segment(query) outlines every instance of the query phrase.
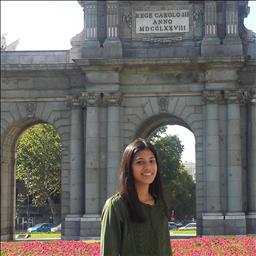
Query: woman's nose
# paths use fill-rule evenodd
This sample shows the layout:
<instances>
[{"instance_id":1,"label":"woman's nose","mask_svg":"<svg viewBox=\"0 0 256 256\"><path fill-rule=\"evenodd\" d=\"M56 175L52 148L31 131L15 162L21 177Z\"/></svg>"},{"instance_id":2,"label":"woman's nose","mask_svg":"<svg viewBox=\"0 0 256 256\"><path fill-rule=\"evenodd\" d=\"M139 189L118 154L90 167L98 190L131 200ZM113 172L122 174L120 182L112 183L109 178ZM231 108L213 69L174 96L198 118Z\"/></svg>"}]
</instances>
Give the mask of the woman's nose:
<instances>
[{"instance_id":1,"label":"woman's nose","mask_svg":"<svg viewBox=\"0 0 256 256\"><path fill-rule=\"evenodd\" d=\"M144 166L144 168L149 168L150 166L150 161L145 161Z\"/></svg>"}]
</instances>

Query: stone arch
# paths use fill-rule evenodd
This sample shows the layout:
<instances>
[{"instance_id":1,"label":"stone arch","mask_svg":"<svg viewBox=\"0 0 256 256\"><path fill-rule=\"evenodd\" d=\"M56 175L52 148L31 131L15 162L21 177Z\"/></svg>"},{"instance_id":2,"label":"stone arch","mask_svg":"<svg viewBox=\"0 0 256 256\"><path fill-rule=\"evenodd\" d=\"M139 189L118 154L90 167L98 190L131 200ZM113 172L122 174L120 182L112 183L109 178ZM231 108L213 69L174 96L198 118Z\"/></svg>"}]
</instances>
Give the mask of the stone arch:
<instances>
[{"instance_id":1,"label":"stone arch","mask_svg":"<svg viewBox=\"0 0 256 256\"><path fill-rule=\"evenodd\" d=\"M202 147L201 149L202 144L201 144L196 141L200 141L200 135L199 137L197 133L197 137L191 128L185 121L178 117L167 113L162 113L155 116L153 116L145 120L138 128L135 134L135 138L138 137L146 138L156 129L162 126L167 125L178 125L182 126L186 128L192 132L195 138L196 143L194 149L196 154L196 159L201 159L200 158L200 152L202 152ZM197 160L196 161L196 190L200 190L202 188L203 180L201 179L203 170L202 168L201 161L197 162ZM201 227L200 228L201 216L201 210L203 206L200 202L201 201L197 196L196 201L196 215L198 222L198 232ZM199 200L198 204L197 200ZM198 151L198 156L197 154Z\"/></svg>"},{"instance_id":2,"label":"stone arch","mask_svg":"<svg viewBox=\"0 0 256 256\"><path fill-rule=\"evenodd\" d=\"M133 138L140 132L140 128L147 132L146 125L153 122L158 126L158 122L163 123L170 122L181 125L187 128L193 132L195 136L199 138L201 145L202 143L202 139L203 119L204 121L203 112L203 106L202 97L200 93L195 95L166 96L152 97L141 97L139 100L135 98L124 100L125 109L124 116L123 131L125 142L129 142ZM167 102L164 111L162 109L161 103L160 103L162 98ZM172 119L169 117L172 116Z\"/></svg>"},{"instance_id":3,"label":"stone arch","mask_svg":"<svg viewBox=\"0 0 256 256\"><path fill-rule=\"evenodd\" d=\"M181 119L175 116L165 113L163 113L149 118L137 129L135 137L140 137L138 136L144 137L148 137L152 131L153 132L156 129L161 126L168 125L179 125L184 127L188 129L192 132L191 128L188 126L186 122L185 122Z\"/></svg>"},{"instance_id":4,"label":"stone arch","mask_svg":"<svg viewBox=\"0 0 256 256\"><path fill-rule=\"evenodd\" d=\"M203 134L204 126L204 119L203 112L204 105L201 94L198 94L193 96L184 95L176 96L144 97L139 101L135 98L124 101L126 109L124 116L124 120L126 121L123 126L123 130L124 136L123 135L124 143L126 144L133 139L137 137L142 137L146 138L156 128L166 124L175 124L180 125L190 130L194 134L195 138L196 172L196 214L198 229L198 234L201 234L202 230L202 212L204 208L205 200L203 191L205 190L204 173L204 132ZM165 107L165 111L161 111L162 106L159 103L163 97L167 103Z\"/></svg>"},{"instance_id":5,"label":"stone arch","mask_svg":"<svg viewBox=\"0 0 256 256\"><path fill-rule=\"evenodd\" d=\"M53 125L61 139L62 149L62 164L61 162L62 170L61 178L62 184L62 197L64 197L64 201L69 199L67 197L68 193L64 191L68 191L68 184L65 184L66 177L68 174L69 150L68 138L69 130L69 118L62 116L61 110L55 111L49 111L46 103L42 105L46 108L37 111L42 111L40 115L35 112L28 116L28 112L21 112L20 109L26 104L21 103L16 105L16 108L9 111L3 112L3 121L1 129L1 154L2 158L1 165L1 239L6 240L10 240L14 239L15 229L15 191L16 187L15 176L16 171L15 166L16 161L15 156L16 145L19 137L26 129L36 124L43 123L48 123ZM61 205L62 217L69 209L65 209L65 205Z\"/></svg>"}]
</instances>

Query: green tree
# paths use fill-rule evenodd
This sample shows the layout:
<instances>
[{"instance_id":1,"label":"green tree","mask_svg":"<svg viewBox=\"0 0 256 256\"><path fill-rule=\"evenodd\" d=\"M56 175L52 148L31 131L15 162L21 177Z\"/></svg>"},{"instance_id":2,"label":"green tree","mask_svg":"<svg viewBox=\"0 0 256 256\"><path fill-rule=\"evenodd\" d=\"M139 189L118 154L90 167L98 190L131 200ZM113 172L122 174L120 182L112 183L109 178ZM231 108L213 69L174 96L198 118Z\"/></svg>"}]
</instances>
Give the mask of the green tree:
<instances>
[{"instance_id":1,"label":"green tree","mask_svg":"<svg viewBox=\"0 0 256 256\"><path fill-rule=\"evenodd\" d=\"M158 129L150 136L151 142L155 145L158 155L159 160L159 164L163 185L167 203L170 208L170 215L172 210L174 210L176 218L181 220L184 219L189 219L195 216L195 184L192 178L188 173L181 161L181 157L184 147L181 143L179 139L176 135L170 135L166 134L167 127L165 126Z\"/></svg>"},{"instance_id":2,"label":"green tree","mask_svg":"<svg viewBox=\"0 0 256 256\"><path fill-rule=\"evenodd\" d=\"M174 210L176 218L180 220L189 219L195 217L195 183L192 178L192 177L187 171L184 166L181 166L181 167L178 174L176 179L172 181L171 180L167 186L166 193L170 207L171 210Z\"/></svg>"},{"instance_id":3,"label":"green tree","mask_svg":"<svg viewBox=\"0 0 256 256\"><path fill-rule=\"evenodd\" d=\"M59 222L60 214L59 206L56 202L60 195L61 183L60 179L61 169L61 145L60 138L52 125L46 124L37 124L25 131L21 136L17 144L16 179L23 181L30 196L31 195L33 204L38 207L48 205L50 208L54 221L55 222Z\"/></svg>"}]
</instances>

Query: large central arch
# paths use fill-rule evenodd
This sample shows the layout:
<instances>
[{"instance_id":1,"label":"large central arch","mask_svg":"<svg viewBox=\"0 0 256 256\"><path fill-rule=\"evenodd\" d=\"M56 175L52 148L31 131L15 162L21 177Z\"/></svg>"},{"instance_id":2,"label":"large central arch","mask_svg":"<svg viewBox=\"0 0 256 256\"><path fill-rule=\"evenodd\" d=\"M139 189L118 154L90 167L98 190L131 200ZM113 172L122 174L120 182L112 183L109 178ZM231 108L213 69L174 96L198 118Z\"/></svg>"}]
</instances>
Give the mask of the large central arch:
<instances>
[{"instance_id":1,"label":"large central arch","mask_svg":"<svg viewBox=\"0 0 256 256\"><path fill-rule=\"evenodd\" d=\"M136 111L137 114L131 115L134 117L128 118L130 123L134 124L133 138L139 137L146 138L157 128L164 125L180 125L190 130L194 134L196 143L195 151L196 153L196 181L197 179L196 188L196 206L197 212L198 234L202 233L202 218L201 213L203 210L203 195L199 192L204 189L203 170L203 164L202 159L204 158L203 151L203 121L202 102L199 95L187 96L189 95L177 95L168 97L164 96L155 98L154 97L141 100L141 102L152 106L142 112ZM188 98L191 97L199 101L193 107L188 102ZM139 113L144 113L140 115Z\"/></svg>"}]
</instances>

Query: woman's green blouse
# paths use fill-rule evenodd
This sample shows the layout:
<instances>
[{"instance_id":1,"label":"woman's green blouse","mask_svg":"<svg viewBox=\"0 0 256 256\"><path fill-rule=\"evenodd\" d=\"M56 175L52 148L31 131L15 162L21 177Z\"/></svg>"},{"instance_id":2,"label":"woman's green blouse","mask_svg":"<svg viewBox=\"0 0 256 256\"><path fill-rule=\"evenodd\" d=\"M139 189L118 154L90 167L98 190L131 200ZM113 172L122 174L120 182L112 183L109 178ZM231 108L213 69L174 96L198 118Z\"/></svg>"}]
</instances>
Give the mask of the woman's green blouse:
<instances>
[{"instance_id":1,"label":"woman's green blouse","mask_svg":"<svg viewBox=\"0 0 256 256\"><path fill-rule=\"evenodd\" d=\"M146 221L142 223L135 223L130 220L128 214L128 210L123 198L118 193L107 200L103 209L101 219L101 256L167 256L171 255L171 250L168 227L168 220L164 213L163 206L158 200L155 205L151 206L151 205L141 203L141 205Z\"/></svg>"}]
</instances>

